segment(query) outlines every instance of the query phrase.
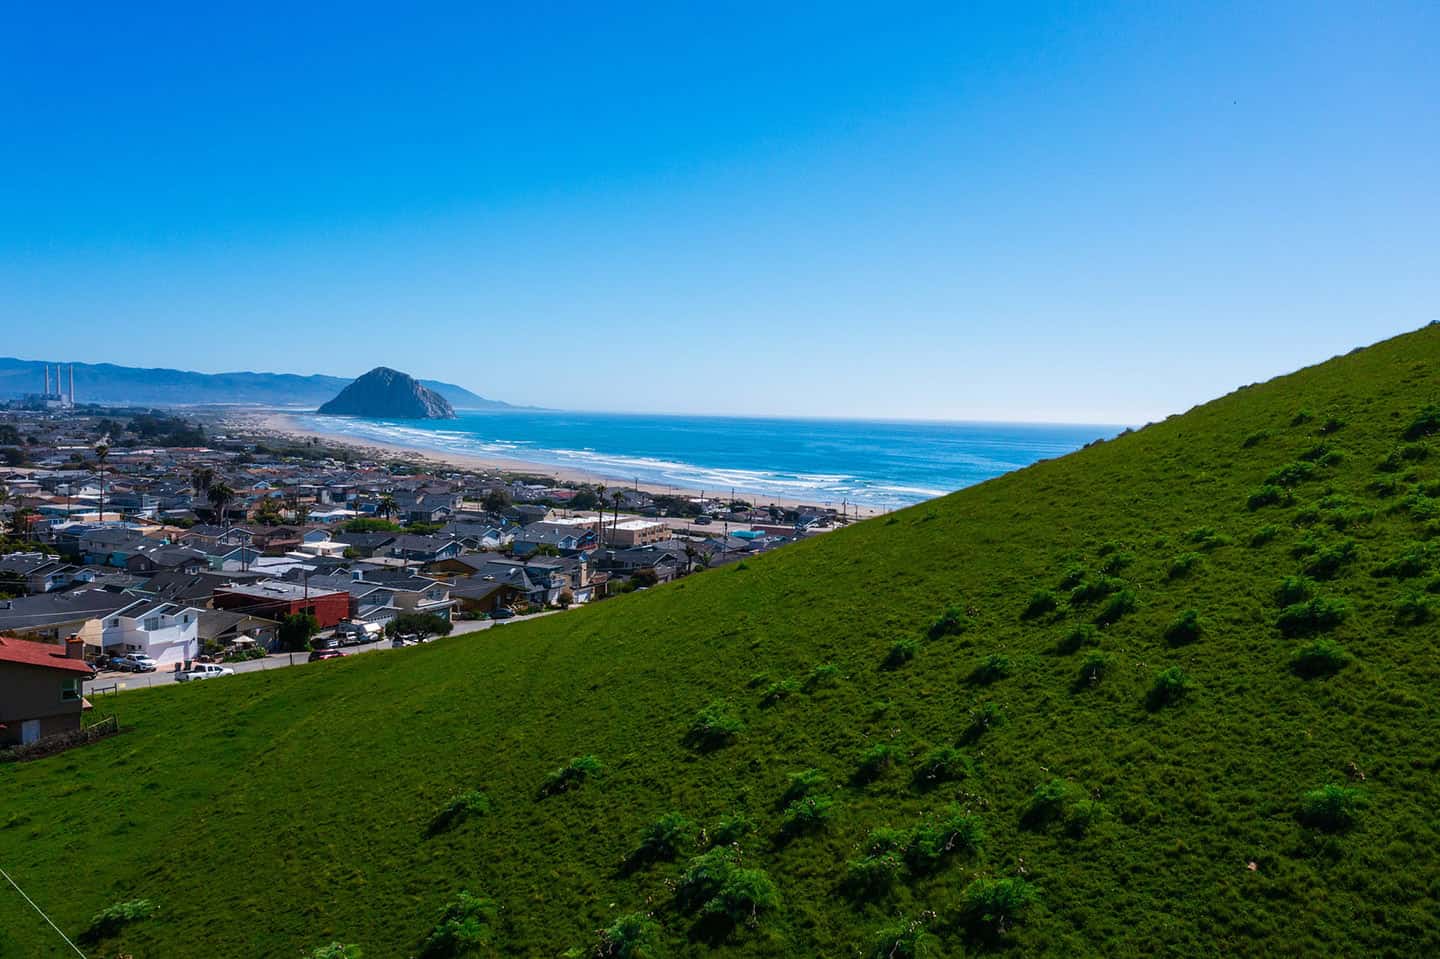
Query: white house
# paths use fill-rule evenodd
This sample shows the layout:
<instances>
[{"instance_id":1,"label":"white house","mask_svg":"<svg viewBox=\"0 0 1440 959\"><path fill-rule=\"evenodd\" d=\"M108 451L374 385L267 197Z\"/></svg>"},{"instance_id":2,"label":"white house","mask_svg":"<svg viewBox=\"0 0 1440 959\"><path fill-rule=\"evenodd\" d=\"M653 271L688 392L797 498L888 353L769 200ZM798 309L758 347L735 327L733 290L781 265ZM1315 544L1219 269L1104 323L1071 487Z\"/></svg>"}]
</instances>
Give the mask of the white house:
<instances>
[{"instance_id":1,"label":"white house","mask_svg":"<svg viewBox=\"0 0 1440 959\"><path fill-rule=\"evenodd\" d=\"M108 654L140 653L153 658L163 670L177 663L194 659L198 654L198 624L201 611L196 608L160 600L141 600L107 616L102 622L102 646Z\"/></svg>"}]
</instances>

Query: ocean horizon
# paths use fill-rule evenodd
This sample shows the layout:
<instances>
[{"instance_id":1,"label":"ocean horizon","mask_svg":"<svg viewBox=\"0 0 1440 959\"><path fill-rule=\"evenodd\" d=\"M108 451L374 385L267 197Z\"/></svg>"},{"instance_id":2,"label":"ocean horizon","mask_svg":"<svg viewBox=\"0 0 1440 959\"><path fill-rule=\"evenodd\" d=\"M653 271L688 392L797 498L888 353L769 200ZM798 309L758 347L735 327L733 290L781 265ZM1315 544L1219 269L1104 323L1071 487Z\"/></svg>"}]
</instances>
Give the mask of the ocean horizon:
<instances>
[{"instance_id":1,"label":"ocean horizon","mask_svg":"<svg viewBox=\"0 0 1440 959\"><path fill-rule=\"evenodd\" d=\"M285 412L306 429L355 440L390 444L429 453L488 457L534 464L539 469L575 470L628 482L761 498L770 496L836 506L846 503L884 509L899 508L952 492L1047 458L1067 454L1096 439L1113 437L1123 426L1102 425L739 417L731 416L525 410L457 411L457 419L428 421L378 419Z\"/></svg>"}]
</instances>

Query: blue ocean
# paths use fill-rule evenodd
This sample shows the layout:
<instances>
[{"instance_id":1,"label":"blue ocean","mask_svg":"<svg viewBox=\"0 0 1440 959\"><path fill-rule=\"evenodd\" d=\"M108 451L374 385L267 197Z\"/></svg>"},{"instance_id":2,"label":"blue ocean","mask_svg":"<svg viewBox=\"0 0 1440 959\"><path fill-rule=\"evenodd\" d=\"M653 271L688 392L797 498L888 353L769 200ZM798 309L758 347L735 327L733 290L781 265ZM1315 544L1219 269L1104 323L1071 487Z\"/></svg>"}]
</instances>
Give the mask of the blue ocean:
<instances>
[{"instance_id":1,"label":"blue ocean","mask_svg":"<svg viewBox=\"0 0 1440 959\"><path fill-rule=\"evenodd\" d=\"M912 504L965 487L1042 459L1066 454L1095 439L1115 435L1121 427L1109 426L828 420L544 411L463 411L448 421L396 421L300 414L295 420L312 430L432 452L502 458L683 490L774 496L836 506L844 502L887 509Z\"/></svg>"}]
</instances>

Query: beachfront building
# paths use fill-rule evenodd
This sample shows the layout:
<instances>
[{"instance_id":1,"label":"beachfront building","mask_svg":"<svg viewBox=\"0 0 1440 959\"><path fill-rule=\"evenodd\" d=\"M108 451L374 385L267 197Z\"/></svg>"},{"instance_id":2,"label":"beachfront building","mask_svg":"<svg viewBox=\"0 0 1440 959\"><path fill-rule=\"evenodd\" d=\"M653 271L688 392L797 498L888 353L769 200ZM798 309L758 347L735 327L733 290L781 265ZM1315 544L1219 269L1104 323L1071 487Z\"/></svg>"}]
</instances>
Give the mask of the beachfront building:
<instances>
[{"instance_id":1,"label":"beachfront building","mask_svg":"<svg viewBox=\"0 0 1440 959\"><path fill-rule=\"evenodd\" d=\"M606 530L605 539L607 545L620 549L655 545L671 538L669 527L660 522L644 519L632 519L613 524Z\"/></svg>"}]
</instances>

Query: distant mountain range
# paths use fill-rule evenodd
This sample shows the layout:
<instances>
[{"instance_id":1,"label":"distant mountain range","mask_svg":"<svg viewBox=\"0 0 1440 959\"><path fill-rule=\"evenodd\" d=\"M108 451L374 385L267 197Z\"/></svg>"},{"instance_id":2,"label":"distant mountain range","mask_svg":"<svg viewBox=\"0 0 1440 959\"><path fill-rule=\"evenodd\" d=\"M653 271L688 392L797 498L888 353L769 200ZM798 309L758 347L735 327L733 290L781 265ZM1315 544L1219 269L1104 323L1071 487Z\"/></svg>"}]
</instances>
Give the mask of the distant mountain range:
<instances>
[{"instance_id":1,"label":"distant mountain range","mask_svg":"<svg viewBox=\"0 0 1440 959\"><path fill-rule=\"evenodd\" d=\"M149 369L114 365L75 363L74 370L76 402L121 405L181 406L231 404L315 408L331 399L354 380L335 376L252 372L203 373L161 368ZM16 399L43 391L45 362L0 357L0 400ZM429 380L419 382L440 395L457 409L511 409L511 404L482 397L458 385ZM64 387L68 390L69 364L64 364Z\"/></svg>"}]
</instances>

